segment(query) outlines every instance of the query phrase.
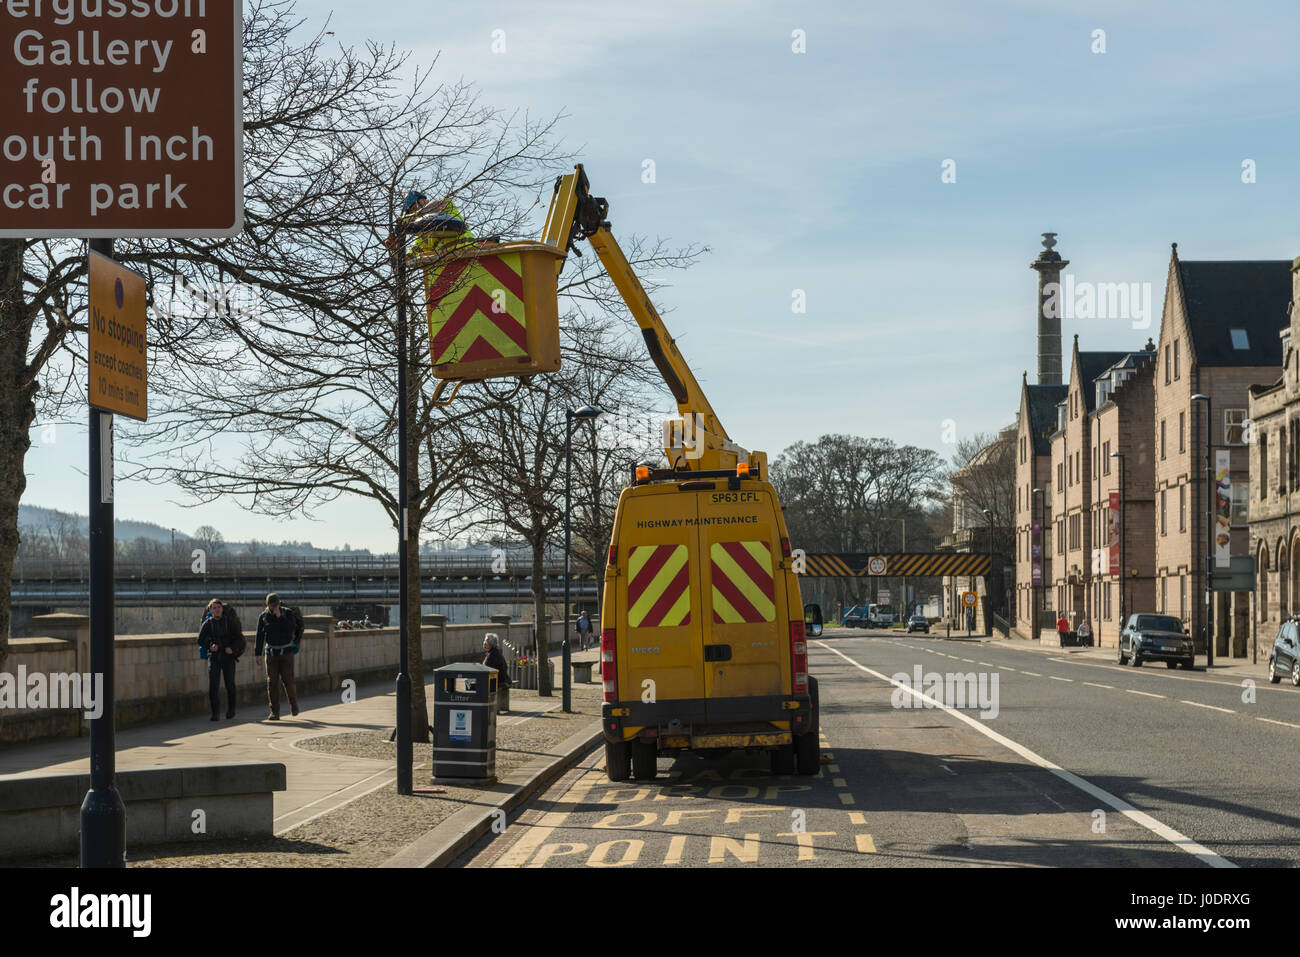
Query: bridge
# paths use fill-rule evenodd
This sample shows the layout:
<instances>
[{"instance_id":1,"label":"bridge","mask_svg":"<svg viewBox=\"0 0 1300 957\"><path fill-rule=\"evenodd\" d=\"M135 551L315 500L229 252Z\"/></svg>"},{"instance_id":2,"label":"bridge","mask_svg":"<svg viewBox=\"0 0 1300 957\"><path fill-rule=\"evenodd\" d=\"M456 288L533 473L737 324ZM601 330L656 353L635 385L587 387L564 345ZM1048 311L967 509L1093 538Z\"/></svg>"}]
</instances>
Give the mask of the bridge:
<instances>
[{"instance_id":1,"label":"bridge","mask_svg":"<svg viewBox=\"0 0 1300 957\"><path fill-rule=\"evenodd\" d=\"M394 603L398 596L398 565L396 556L302 559L234 557L210 559L204 572L192 574L184 561L146 562L115 562L115 604L122 607L205 603L211 596L239 604L261 603L267 593L278 592L293 604ZM531 568L518 561L495 562L490 556L421 556L420 597L427 603L488 604L532 600ZM89 567L85 561L29 561L15 565L11 586L11 600L15 607L47 607L89 604ZM563 564L553 559L544 564L547 598L554 599L563 595ZM593 575L573 572L570 589L575 599L595 599L599 583Z\"/></svg>"},{"instance_id":2,"label":"bridge","mask_svg":"<svg viewBox=\"0 0 1300 957\"><path fill-rule=\"evenodd\" d=\"M986 576L991 572L992 560L988 553L916 552L912 553L819 553L805 555L806 568L802 577L896 577Z\"/></svg>"}]
</instances>

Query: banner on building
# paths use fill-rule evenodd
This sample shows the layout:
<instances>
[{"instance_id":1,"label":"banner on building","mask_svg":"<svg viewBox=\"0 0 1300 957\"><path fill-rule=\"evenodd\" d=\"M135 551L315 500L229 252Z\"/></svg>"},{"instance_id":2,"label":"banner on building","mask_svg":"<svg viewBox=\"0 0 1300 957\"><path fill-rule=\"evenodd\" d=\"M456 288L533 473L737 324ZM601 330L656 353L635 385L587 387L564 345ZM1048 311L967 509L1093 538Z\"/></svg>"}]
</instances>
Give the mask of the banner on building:
<instances>
[{"instance_id":1,"label":"banner on building","mask_svg":"<svg viewBox=\"0 0 1300 957\"><path fill-rule=\"evenodd\" d=\"M1035 519L1032 523L1031 539L1032 543L1032 586L1039 587L1042 583L1042 522Z\"/></svg>"},{"instance_id":2,"label":"banner on building","mask_svg":"<svg viewBox=\"0 0 1300 957\"><path fill-rule=\"evenodd\" d=\"M1217 450L1215 454L1215 474L1216 516L1214 550L1216 568L1228 568L1231 563L1231 542L1230 527L1231 489L1230 466L1231 454L1229 450Z\"/></svg>"},{"instance_id":3,"label":"banner on building","mask_svg":"<svg viewBox=\"0 0 1300 957\"><path fill-rule=\"evenodd\" d=\"M1109 492L1109 507L1108 539L1109 547L1109 574L1116 575L1121 573L1120 558L1120 492Z\"/></svg>"}]
</instances>

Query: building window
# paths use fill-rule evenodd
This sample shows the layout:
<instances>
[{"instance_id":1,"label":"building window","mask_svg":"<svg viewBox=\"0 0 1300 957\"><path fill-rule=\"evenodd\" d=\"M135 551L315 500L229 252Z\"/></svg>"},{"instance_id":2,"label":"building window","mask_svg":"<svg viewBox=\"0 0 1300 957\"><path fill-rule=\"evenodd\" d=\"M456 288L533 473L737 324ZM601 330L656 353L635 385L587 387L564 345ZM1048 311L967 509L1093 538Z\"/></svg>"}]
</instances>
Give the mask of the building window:
<instances>
[{"instance_id":1,"label":"building window","mask_svg":"<svg viewBox=\"0 0 1300 957\"><path fill-rule=\"evenodd\" d=\"M1057 482L1058 488L1064 489L1065 485L1063 476L1064 464L1057 462Z\"/></svg>"},{"instance_id":2,"label":"building window","mask_svg":"<svg viewBox=\"0 0 1300 957\"><path fill-rule=\"evenodd\" d=\"M1108 621L1112 619L1112 600L1113 584L1108 583L1103 587L1104 605L1104 619Z\"/></svg>"},{"instance_id":3,"label":"building window","mask_svg":"<svg viewBox=\"0 0 1300 957\"><path fill-rule=\"evenodd\" d=\"M1161 578L1160 585L1160 613L1167 613L1167 578Z\"/></svg>"},{"instance_id":4,"label":"building window","mask_svg":"<svg viewBox=\"0 0 1300 957\"><path fill-rule=\"evenodd\" d=\"M1106 440L1102 447L1102 470L1104 475L1109 475L1111 470L1111 463L1110 442Z\"/></svg>"},{"instance_id":5,"label":"building window","mask_svg":"<svg viewBox=\"0 0 1300 957\"><path fill-rule=\"evenodd\" d=\"M1186 451L1185 436L1185 412L1179 412L1179 452L1182 453Z\"/></svg>"},{"instance_id":6,"label":"building window","mask_svg":"<svg viewBox=\"0 0 1300 957\"><path fill-rule=\"evenodd\" d=\"M1166 421L1162 419L1160 425L1160 460L1166 460Z\"/></svg>"},{"instance_id":7,"label":"building window","mask_svg":"<svg viewBox=\"0 0 1300 957\"><path fill-rule=\"evenodd\" d=\"M1268 462L1267 433L1260 431L1259 436L1259 463L1258 467L1259 485L1259 497L1261 501L1265 499L1268 482Z\"/></svg>"},{"instance_id":8,"label":"building window","mask_svg":"<svg viewBox=\"0 0 1300 957\"><path fill-rule=\"evenodd\" d=\"M1244 351L1250 348L1246 329L1234 328L1230 330L1233 349L1239 351Z\"/></svg>"},{"instance_id":9,"label":"building window","mask_svg":"<svg viewBox=\"0 0 1300 957\"><path fill-rule=\"evenodd\" d=\"M1224 418L1225 443L1229 445L1239 445L1244 444L1244 432L1247 410L1243 409L1224 409Z\"/></svg>"},{"instance_id":10,"label":"building window","mask_svg":"<svg viewBox=\"0 0 1300 957\"><path fill-rule=\"evenodd\" d=\"M1186 575L1180 575L1180 590L1179 613L1179 618L1186 619L1187 615L1187 592Z\"/></svg>"},{"instance_id":11,"label":"building window","mask_svg":"<svg viewBox=\"0 0 1300 957\"><path fill-rule=\"evenodd\" d=\"M1166 345L1165 349L1164 362L1165 381L1166 385L1170 384L1171 380L1170 349L1170 345Z\"/></svg>"},{"instance_id":12,"label":"building window","mask_svg":"<svg viewBox=\"0 0 1300 957\"><path fill-rule=\"evenodd\" d=\"M1173 342L1173 379L1178 380L1180 376L1180 344L1178 339Z\"/></svg>"},{"instance_id":13,"label":"building window","mask_svg":"<svg viewBox=\"0 0 1300 957\"><path fill-rule=\"evenodd\" d=\"M1180 517L1179 528L1180 532L1186 532L1186 520L1187 516L1186 503L1186 498L1187 486L1183 484L1179 486L1179 507Z\"/></svg>"},{"instance_id":14,"label":"building window","mask_svg":"<svg viewBox=\"0 0 1300 957\"><path fill-rule=\"evenodd\" d=\"M1162 489L1160 495L1161 508L1160 523L1160 532L1163 537L1167 532L1167 489Z\"/></svg>"},{"instance_id":15,"label":"building window","mask_svg":"<svg viewBox=\"0 0 1300 957\"><path fill-rule=\"evenodd\" d=\"M1230 511L1230 524L1234 526L1244 526L1248 524L1249 480L1234 479L1232 481Z\"/></svg>"},{"instance_id":16,"label":"building window","mask_svg":"<svg viewBox=\"0 0 1300 957\"><path fill-rule=\"evenodd\" d=\"M1052 541L1053 533L1052 528L1049 526L1043 529L1042 533L1044 538L1043 549L1044 556L1052 554Z\"/></svg>"}]
</instances>

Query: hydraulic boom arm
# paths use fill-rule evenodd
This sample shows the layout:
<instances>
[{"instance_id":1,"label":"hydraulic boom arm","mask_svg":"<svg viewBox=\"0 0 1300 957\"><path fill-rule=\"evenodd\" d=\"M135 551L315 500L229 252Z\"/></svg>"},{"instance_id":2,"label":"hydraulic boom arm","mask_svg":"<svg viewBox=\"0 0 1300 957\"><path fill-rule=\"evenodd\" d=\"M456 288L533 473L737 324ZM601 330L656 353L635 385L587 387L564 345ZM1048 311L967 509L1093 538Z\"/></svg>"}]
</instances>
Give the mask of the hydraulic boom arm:
<instances>
[{"instance_id":1,"label":"hydraulic boom arm","mask_svg":"<svg viewBox=\"0 0 1300 957\"><path fill-rule=\"evenodd\" d=\"M697 471L732 469L745 462L765 476L766 464L764 453L750 452L731 441L612 233L607 218L609 205L603 197L592 197L583 165L577 164L574 172L558 178L541 241L581 255L575 243L587 238L640 327L650 355L673 396L682 419L664 422L664 449L670 468Z\"/></svg>"}]
</instances>

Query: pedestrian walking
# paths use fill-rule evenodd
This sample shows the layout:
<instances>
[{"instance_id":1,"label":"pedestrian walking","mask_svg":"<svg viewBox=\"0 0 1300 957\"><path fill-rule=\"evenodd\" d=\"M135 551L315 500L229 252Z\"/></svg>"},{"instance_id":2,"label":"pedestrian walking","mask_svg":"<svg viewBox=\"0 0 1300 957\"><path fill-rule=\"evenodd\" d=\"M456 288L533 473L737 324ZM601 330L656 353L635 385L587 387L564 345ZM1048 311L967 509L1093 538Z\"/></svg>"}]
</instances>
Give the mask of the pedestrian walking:
<instances>
[{"instance_id":1,"label":"pedestrian walking","mask_svg":"<svg viewBox=\"0 0 1300 957\"><path fill-rule=\"evenodd\" d=\"M485 634L483 645L484 655L482 665L498 670L497 703L497 714L507 713L509 709L509 691L511 684L508 664L501 650L499 637L494 633Z\"/></svg>"},{"instance_id":2,"label":"pedestrian walking","mask_svg":"<svg viewBox=\"0 0 1300 957\"><path fill-rule=\"evenodd\" d=\"M576 625L582 651L586 651L588 646L588 641L592 633L592 626L588 612L584 610L578 618Z\"/></svg>"},{"instance_id":3,"label":"pedestrian walking","mask_svg":"<svg viewBox=\"0 0 1300 957\"><path fill-rule=\"evenodd\" d=\"M199 629L198 642L202 654L206 653L209 669L209 693L211 709L210 721L218 721L220 714L220 685L224 679L227 700L226 719L234 718L236 711L236 662L245 649L245 639L237 617L232 613L226 613L222 602L214 597L207 605L207 614Z\"/></svg>"},{"instance_id":4,"label":"pedestrian walking","mask_svg":"<svg viewBox=\"0 0 1300 957\"><path fill-rule=\"evenodd\" d=\"M256 636L255 659L260 665L265 648L268 700L270 711L267 720L280 720L280 691L282 683L287 695L293 717L299 714L294 675L294 658L298 650L298 640L302 632L301 622L291 609L283 608L278 594L272 593L266 597L266 609L259 617Z\"/></svg>"},{"instance_id":5,"label":"pedestrian walking","mask_svg":"<svg viewBox=\"0 0 1300 957\"><path fill-rule=\"evenodd\" d=\"M1089 620L1085 618L1078 628L1077 635L1079 646L1092 646L1092 632Z\"/></svg>"},{"instance_id":6,"label":"pedestrian walking","mask_svg":"<svg viewBox=\"0 0 1300 957\"><path fill-rule=\"evenodd\" d=\"M1070 629L1070 623L1066 614L1063 610L1059 616L1056 624L1059 640L1059 644L1062 648L1068 644L1068 637Z\"/></svg>"}]
</instances>

